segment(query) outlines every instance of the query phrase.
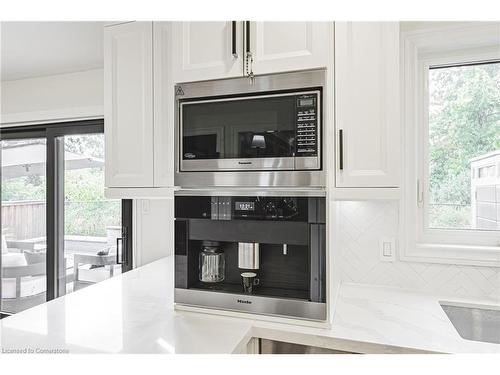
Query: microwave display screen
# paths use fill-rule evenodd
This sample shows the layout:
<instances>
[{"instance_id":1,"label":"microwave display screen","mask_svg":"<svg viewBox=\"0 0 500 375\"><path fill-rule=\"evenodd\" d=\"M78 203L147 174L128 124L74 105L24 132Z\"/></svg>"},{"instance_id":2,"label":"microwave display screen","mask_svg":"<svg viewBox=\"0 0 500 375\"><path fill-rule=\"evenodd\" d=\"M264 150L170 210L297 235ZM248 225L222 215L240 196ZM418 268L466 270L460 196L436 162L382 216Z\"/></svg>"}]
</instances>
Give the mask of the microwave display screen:
<instances>
[{"instance_id":1,"label":"microwave display screen","mask_svg":"<svg viewBox=\"0 0 500 375\"><path fill-rule=\"evenodd\" d=\"M235 210L242 211L254 211L255 209L255 203L253 202L235 202Z\"/></svg>"},{"instance_id":2,"label":"microwave display screen","mask_svg":"<svg viewBox=\"0 0 500 375\"><path fill-rule=\"evenodd\" d=\"M305 106L313 106L314 104L314 99L312 98L308 98L310 99L299 99L298 102L298 106L302 107Z\"/></svg>"}]
</instances>

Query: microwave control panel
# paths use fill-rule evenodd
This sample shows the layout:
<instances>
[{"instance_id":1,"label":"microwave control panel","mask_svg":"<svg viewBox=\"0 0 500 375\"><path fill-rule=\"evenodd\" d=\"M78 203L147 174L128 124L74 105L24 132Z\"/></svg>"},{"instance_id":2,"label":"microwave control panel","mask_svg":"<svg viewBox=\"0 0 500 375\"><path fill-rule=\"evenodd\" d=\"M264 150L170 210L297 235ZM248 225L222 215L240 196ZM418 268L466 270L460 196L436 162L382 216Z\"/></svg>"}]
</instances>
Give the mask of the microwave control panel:
<instances>
[{"instance_id":1,"label":"microwave control panel","mask_svg":"<svg viewBox=\"0 0 500 375\"><path fill-rule=\"evenodd\" d=\"M296 100L296 156L317 156L318 150L318 115L319 117L318 108L318 93L297 95Z\"/></svg>"}]
</instances>

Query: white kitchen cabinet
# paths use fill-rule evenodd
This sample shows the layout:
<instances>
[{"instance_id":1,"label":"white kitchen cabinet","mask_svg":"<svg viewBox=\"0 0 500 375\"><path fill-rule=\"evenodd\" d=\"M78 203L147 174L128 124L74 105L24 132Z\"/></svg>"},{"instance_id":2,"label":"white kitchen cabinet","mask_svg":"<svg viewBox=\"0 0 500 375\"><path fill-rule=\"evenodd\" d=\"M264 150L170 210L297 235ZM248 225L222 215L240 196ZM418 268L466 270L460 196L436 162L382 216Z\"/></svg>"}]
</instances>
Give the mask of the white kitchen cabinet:
<instances>
[{"instance_id":1,"label":"white kitchen cabinet","mask_svg":"<svg viewBox=\"0 0 500 375\"><path fill-rule=\"evenodd\" d=\"M327 67L328 22L249 22L251 31L247 31L247 22L230 22L174 22L172 26L172 49L173 53L172 72L175 82L184 82L226 78L243 76L252 70L254 74L266 74ZM251 52L253 62L245 66L246 51ZM246 40L243 44L243 34Z\"/></svg>"},{"instance_id":2,"label":"white kitchen cabinet","mask_svg":"<svg viewBox=\"0 0 500 375\"><path fill-rule=\"evenodd\" d=\"M173 77L176 83L194 81L225 78L243 76L243 71L242 22L211 22L172 22L172 51L173 55L172 64Z\"/></svg>"},{"instance_id":3,"label":"white kitchen cabinet","mask_svg":"<svg viewBox=\"0 0 500 375\"><path fill-rule=\"evenodd\" d=\"M328 22L250 22L250 49L253 59L252 69L254 74L265 74L319 68L327 67L328 36Z\"/></svg>"},{"instance_id":4,"label":"white kitchen cabinet","mask_svg":"<svg viewBox=\"0 0 500 375\"><path fill-rule=\"evenodd\" d=\"M130 22L106 27L104 31L104 92L105 108L104 112L105 122L105 184L107 188L136 187L153 187L153 74L152 37L152 22Z\"/></svg>"},{"instance_id":5,"label":"white kitchen cabinet","mask_svg":"<svg viewBox=\"0 0 500 375\"><path fill-rule=\"evenodd\" d=\"M336 176L335 187L340 188L391 188L399 186L400 172L400 138L399 63L399 24L395 22L335 22L335 84Z\"/></svg>"},{"instance_id":6,"label":"white kitchen cabinet","mask_svg":"<svg viewBox=\"0 0 500 375\"><path fill-rule=\"evenodd\" d=\"M174 84L172 78L172 22L154 22L153 27L153 56L154 78L153 88L154 116L154 184L155 187L174 187L174 121Z\"/></svg>"}]
</instances>

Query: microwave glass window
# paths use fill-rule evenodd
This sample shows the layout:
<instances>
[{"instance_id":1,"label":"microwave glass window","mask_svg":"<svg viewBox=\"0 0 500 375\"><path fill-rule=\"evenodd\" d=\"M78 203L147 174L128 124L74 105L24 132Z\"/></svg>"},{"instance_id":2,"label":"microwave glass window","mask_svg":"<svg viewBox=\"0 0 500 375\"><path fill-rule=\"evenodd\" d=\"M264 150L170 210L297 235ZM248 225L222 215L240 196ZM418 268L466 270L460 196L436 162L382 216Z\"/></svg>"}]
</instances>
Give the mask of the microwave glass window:
<instances>
[{"instance_id":1,"label":"microwave glass window","mask_svg":"<svg viewBox=\"0 0 500 375\"><path fill-rule=\"evenodd\" d=\"M292 157L295 153L295 130L296 98L292 96L278 96L263 98L201 102L186 103L181 107L182 114L183 160L207 159L252 158L281 157Z\"/></svg>"},{"instance_id":2,"label":"microwave glass window","mask_svg":"<svg viewBox=\"0 0 500 375\"><path fill-rule=\"evenodd\" d=\"M188 136L183 138L184 158L187 159L215 159L219 158L218 152L217 141L217 134L213 133L209 134L205 134L195 135Z\"/></svg>"}]
</instances>

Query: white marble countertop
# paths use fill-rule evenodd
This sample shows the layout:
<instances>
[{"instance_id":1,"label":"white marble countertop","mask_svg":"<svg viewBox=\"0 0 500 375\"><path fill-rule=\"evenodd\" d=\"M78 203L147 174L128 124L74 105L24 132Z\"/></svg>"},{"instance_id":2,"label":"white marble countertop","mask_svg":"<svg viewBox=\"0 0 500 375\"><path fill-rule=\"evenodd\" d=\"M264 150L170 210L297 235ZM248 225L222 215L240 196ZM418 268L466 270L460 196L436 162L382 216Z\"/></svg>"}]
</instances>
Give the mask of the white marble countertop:
<instances>
[{"instance_id":1,"label":"white marble countertop","mask_svg":"<svg viewBox=\"0 0 500 375\"><path fill-rule=\"evenodd\" d=\"M246 347L252 325L252 321L204 314L174 311L173 298L172 257L167 257L94 285L89 286L73 293L0 320L0 348L4 351L14 349L67 349L71 353L93 353L97 352L114 353L229 353L242 350L240 346Z\"/></svg>"},{"instance_id":2,"label":"white marble countertop","mask_svg":"<svg viewBox=\"0 0 500 375\"><path fill-rule=\"evenodd\" d=\"M500 345L462 339L440 306L439 301L457 302L493 305L497 301L474 301L446 296L436 296L393 288L345 283L341 287L332 325L329 329L321 329L296 326L261 323L254 324L254 336L283 341L303 342L308 344L347 351L367 353L500 353Z\"/></svg>"},{"instance_id":3,"label":"white marble countertop","mask_svg":"<svg viewBox=\"0 0 500 375\"><path fill-rule=\"evenodd\" d=\"M65 349L72 353L82 352L133 353L240 353L246 351L246 345L252 337L258 337L353 352L372 353L402 353L425 352L469 353L484 352L500 353L500 345L465 340L460 337L439 305L440 300L459 300L388 288L343 283L335 312L333 324L328 328L318 328L193 312L174 310L173 298L172 257L167 257L160 260L66 296L28 310L0 321L0 346L4 352L13 349L30 350Z\"/></svg>"}]
</instances>

